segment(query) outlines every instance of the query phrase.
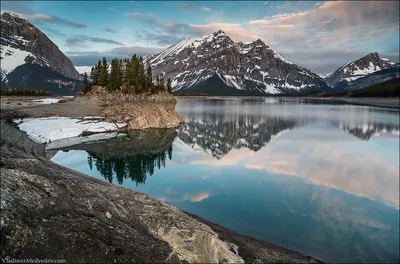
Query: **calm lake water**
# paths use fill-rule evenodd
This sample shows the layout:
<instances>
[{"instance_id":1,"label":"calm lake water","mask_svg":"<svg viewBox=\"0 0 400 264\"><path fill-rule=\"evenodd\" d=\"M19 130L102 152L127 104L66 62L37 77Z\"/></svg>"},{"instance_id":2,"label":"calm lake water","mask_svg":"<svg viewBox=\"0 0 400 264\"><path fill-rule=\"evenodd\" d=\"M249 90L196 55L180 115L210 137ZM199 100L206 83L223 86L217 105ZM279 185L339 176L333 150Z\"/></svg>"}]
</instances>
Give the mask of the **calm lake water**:
<instances>
[{"instance_id":1,"label":"calm lake water","mask_svg":"<svg viewBox=\"0 0 400 264\"><path fill-rule=\"evenodd\" d=\"M113 139L98 143L72 146L55 152L52 161L100 179L140 191L238 232L283 246L317 258L326 262L399 262L399 111L373 107L323 103L318 104L294 99L187 99L178 99L177 110L185 120L185 124L178 130L154 130L131 133L127 136Z\"/></svg>"}]
</instances>

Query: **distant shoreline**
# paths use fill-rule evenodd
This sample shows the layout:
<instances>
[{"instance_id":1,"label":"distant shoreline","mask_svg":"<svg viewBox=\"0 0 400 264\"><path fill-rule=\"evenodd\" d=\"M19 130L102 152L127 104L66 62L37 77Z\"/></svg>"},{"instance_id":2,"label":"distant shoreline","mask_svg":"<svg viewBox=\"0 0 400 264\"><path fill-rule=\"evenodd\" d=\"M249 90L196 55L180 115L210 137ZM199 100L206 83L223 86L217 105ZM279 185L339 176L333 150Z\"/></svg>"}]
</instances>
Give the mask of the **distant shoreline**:
<instances>
[{"instance_id":1,"label":"distant shoreline","mask_svg":"<svg viewBox=\"0 0 400 264\"><path fill-rule=\"evenodd\" d=\"M203 95L178 95L174 96L179 99L180 98L193 98L216 99L251 99L264 98L287 99L314 100L319 101L328 101L347 104L358 105L371 106L389 108L396 109L400 109L400 97L331 97L295 96L249 96L215 96L209 95L211 96Z\"/></svg>"}]
</instances>

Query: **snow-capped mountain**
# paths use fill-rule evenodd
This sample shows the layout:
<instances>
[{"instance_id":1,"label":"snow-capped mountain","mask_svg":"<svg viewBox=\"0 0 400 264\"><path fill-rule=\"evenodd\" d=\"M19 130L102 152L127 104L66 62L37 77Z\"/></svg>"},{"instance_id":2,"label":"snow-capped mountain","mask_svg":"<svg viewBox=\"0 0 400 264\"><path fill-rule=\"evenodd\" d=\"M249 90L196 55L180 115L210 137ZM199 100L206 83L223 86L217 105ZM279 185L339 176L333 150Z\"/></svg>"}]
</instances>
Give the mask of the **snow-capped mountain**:
<instances>
[{"instance_id":1,"label":"snow-capped mountain","mask_svg":"<svg viewBox=\"0 0 400 264\"><path fill-rule=\"evenodd\" d=\"M13 88L17 87L38 88L49 90L56 94L73 94L77 92L82 78L76 70L71 62L48 37L28 21L19 17L16 15L4 12L1 16L1 31L0 35L1 51L1 88Z\"/></svg>"},{"instance_id":2,"label":"snow-capped mountain","mask_svg":"<svg viewBox=\"0 0 400 264\"><path fill-rule=\"evenodd\" d=\"M387 69L395 65L396 64L384 58L380 58L378 53L374 52L375 53L370 53L363 57L357 60L347 63L335 71L325 78L326 83L332 88L336 90L344 90L353 82L358 79L366 76L375 72L382 70Z\"/></svg>"},{"instance_id":3,"label":"snow-capped mountain","mask_svg":"<svg viewBox=\"0 0 400 264\"><path fill-rule=\"evenodd\" d=\"M387 69L381 70L367 75L352 82L344 89L347 91L354 91L380 83L394 79L399 78L400 78L400 64L398 63Z\"/></svg>"},{"instance_id":4,"label":"snow-capped mountain","mask_svg":"<svg viewBox=\"0 0 400 264\"><path fill-rule=\"evenodd\" d=\"M187 38L159 53L145 57L144 62L152 66L154 75L164 73L166 79L171 78L174 93L198 92L216 95L249 94L275 94L287 92L319 90L325 90L329 89L322 78L309 70L296 65L285 59L282 55L260 40L248 43L234 41L222 31L198 37Z\"/></svg>"}]
</instances>

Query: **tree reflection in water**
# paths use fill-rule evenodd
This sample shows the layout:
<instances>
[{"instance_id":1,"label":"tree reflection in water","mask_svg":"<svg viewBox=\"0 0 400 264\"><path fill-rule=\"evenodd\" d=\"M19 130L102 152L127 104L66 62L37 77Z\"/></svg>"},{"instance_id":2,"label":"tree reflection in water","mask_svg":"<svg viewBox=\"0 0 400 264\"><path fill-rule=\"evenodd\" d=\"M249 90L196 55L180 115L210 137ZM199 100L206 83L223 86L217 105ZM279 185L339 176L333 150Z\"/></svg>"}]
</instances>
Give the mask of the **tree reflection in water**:
<instances>
[{"instance_id":1,"label":"tree reflection in water","mask_svg":"<svg viewBox=\"0 0 400 264\"><path fill-rule=\"evenodd\" d=\"M177 135L176 128L172 129L149 129L129 132L126 136L113 138L102 141L83 143L50 151L55 154L58 150L66 151L73 150L82 150L86 151L88 155L87 160L90 170L96 169L105 179L111 183L115 182L114 176L119 184L123 184L124 180L129 179L137 183L135 185L144 184L148 175L152 176L157 168L165 167L167 159L172 160L172 153L173 151L172 144Z\"/></svg>"},{"instance_id":2,"label":"tree reflection in water","mask_svg":"<svg viewBox=\"0 0 400 264\"><path fill-rule=\"evenodd\" d=\"M101 173L103 177L111 183L113 182L113 175L115 175L118 183L122 184L125 179L130 179L138 184L144 184L148 174L152 176L156 167L159 169L166 166L166 159L172 160L172 143L167 150L159 153L151 154L142 154L118 156L119 155L106 155L109 157L105 158L93 152L88 151L88 163L91 170L95 166L97 170Z\"/></svg>"}]
</instances>

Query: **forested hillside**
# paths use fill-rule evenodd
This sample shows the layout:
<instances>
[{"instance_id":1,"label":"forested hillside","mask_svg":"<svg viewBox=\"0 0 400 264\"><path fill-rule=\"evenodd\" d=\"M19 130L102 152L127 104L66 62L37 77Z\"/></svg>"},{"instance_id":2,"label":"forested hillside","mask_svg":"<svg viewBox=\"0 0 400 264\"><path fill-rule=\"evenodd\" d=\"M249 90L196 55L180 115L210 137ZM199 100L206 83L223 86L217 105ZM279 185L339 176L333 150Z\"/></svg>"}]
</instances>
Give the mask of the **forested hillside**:
<instances>
[{"instance_id":1,"label":"forested hillside","mask_svg":"<svg viewBox=\"0 0 400 264\"><path fill-rule=\"evenodd\" d=\"M352 97L396 97L400 96L400 78L397 78L373 85L362 89L351 92L350 95Z\"/></svg>"}]
</instances>

